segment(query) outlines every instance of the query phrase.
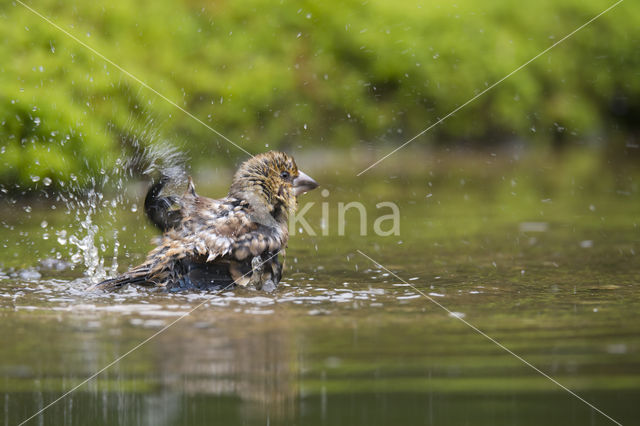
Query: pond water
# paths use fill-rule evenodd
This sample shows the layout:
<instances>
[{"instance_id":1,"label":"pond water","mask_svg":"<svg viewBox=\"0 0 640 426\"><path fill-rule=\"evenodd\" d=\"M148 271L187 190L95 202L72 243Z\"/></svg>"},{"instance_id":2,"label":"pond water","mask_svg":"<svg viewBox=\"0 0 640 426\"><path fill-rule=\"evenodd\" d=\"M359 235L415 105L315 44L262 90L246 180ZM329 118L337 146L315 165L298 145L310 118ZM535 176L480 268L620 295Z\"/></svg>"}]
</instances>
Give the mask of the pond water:
<instances>
[{"instance_id":1,"label":"pond water","mask_svg":"<svg viewBox=\"0 0 640 426\"><path fill-rule=\"evenodd\" d=\"M307 194L300 204L315 202L306 217L317 235L300 234L291 237L284 281L273 295L240 288L220 293L167 294L132 288L112 295L85 291L95 280L141 261L154 234L140 210L146 183L130 182L123 193L108 192L80 202L17 200L5 195L0 212L0 361L0 425L19 424L133 348L138 348L33 418L26 424L141 424L386 425L390 424L453 425L603 425L615 423L463 323L469 322L621 424L635 424L640 416L640 189L630 173L599 174L558 163L542 165L478 156L466 161L428 159L419 167L386 167L357 179L348 166L329 172L311 169L326 191ZM372 232L375 219L390 212L375 205L388 200L398 204L400 235L380 236ZM357 211L348 210L344 235L339 235L338 202L361 201L367 210L366 235L361 235ZM224 184L197 187L202 195L223 196ZM450 310L445 311L416 290ZM385 267L369 261L359 250Z\"/></svg>"}]
</instances>

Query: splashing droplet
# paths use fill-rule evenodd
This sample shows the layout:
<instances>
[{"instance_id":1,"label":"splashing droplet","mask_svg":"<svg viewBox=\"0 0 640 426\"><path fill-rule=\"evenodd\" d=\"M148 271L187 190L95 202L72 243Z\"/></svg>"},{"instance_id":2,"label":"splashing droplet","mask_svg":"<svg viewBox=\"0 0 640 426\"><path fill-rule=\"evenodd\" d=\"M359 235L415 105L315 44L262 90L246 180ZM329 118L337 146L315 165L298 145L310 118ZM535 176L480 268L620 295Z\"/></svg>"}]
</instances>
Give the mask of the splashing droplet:
<instances>
[{"instance_id":1,"label":"splashing droplet","mask_svg":"<svg viewBox=\"0 0 640 426\"><path fill-rule=\"evenodd\" d=\"M59 234L58 239L57 237L57 242L61 245L66 245L67 243L66 235L66 231L60 231L65 234Z\"/></svg>"}]
</instances>

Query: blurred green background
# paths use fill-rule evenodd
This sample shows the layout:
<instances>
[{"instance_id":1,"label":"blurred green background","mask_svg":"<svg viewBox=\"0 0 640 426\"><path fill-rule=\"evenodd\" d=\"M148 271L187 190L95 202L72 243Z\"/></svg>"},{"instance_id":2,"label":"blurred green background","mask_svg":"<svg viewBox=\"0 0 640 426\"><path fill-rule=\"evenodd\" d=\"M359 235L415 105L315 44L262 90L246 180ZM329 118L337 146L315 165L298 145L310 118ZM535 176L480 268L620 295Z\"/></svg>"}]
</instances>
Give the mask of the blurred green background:
<instances>
[{"instance_id":1,"label":"blurred green background","mask_svg":"<svg viewBox=\"0 0 640 426\"><path fill-rule=\"evenodd\" d=\"M433 123L614 3L601 0L580 0L523 2L429 1L401 0L276 2L260 0L238 2L193 0L165 1L153 0L101 2L34 0L30 6L252 153L274 148L299 151L321 148L364 149L374 160ZM195 164L224 162L243 153L18 3L3 2L0 10L0 184L6 191L42 187L44 178L53 188L73 176L90 176L114 165L130 148L131 135L142 134L147 144L160 134L188 152ZM640 109L640 7L624 2L414 142L424 147L463 147L474 150L517 145L543 152L586 150L608 162L637 159Z\"/></svg>"}]
</instances>

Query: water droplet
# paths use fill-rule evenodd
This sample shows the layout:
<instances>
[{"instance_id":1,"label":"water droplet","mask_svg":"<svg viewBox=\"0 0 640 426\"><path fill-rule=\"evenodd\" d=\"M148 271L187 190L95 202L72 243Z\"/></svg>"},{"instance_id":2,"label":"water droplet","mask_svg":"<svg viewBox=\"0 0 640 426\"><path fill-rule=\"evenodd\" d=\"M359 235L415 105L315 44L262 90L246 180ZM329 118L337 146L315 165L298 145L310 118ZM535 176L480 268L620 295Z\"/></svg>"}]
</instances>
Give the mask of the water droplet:
<instances>
[{"instance_id":1,"label":"water droplet","mask_svg":"<svg viewBox=\"0 0 640 426\"><path fill-rule=\"evenodd\" d=\"M52 179L48 177L45 177L43 180L43 184L46 186L50 186L52 182Z\"/></svg>"},{"instance_id":2,"label":"water droplet","mask_svg":"<svg viewBox=\"0 0 640 426\"><path fill-rule=\"evenodd\" d=\"M593 246L593 241L591 240L584 240L580 242L580 247L583 248L587 249L588 248L592 248Z\"/></svg>"},{"instance_id":3,"label":"water droplet","mask_svg":"<svg viewBox=\"0 0 640 426\"><path fill-rule=\"evenodd\" d=\"M61 245L66 245L67 241L66 234L67 234L66 230L61 230L55 233L58 235L57 242Z\"/></svg>"},{"instance_id":4,"label":"water droplet","mask_svg":"<svg viewBox=\"0 0 640 426\"><path fill-rule=\"evenodd\" d=\"M40 225L43 228L47 228L48 224L49 223L45 220L43 220Z\"/></svg>"},{"instance_id":5,"label":"water droplet","mask_svg":"<svg viewBox=\"0 0 640 426\"><path fill-rule=\"evenodd\" d=\"M38 176L32 176L30 177L33 183L38 182L39 182L41 178Z\"/></svg>"},{"instance_id":6,"label":"water droplet","mask_svg":"<svg viewBox=\"0 0 640 426\"><path fill-rule=\"evenodd\" d=\"M133 204L131 207L131 212L135 212L133 213L137 212L138 208L136 204Z\"/></svg>"}]
</instances>

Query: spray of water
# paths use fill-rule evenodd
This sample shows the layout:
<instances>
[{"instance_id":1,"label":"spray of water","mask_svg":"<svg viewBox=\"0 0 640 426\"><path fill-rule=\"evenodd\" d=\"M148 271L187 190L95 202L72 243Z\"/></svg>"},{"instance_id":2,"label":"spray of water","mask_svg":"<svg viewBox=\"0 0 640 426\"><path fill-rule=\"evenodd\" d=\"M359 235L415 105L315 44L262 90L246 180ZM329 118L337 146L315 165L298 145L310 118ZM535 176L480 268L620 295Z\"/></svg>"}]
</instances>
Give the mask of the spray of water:
<instances>
[{"instance_id":1,"label":"spray of water","mask_svg":"<svg viewBox=\"0 0 640 426\"><path fill-rule=\"evenodd\" d=\"M173 187L183 186L187 179L186 160L185 155L174 146L159 138L158 132L152 126L147 126L145 130L134 135L130 134L123 136L123 152L117 160L114 168L110 170L102 168L98 176L90 178L88 183L77 183L77 179L71 178L76 183L66 195L60 195L60 199L67 208L67 213L75 215L74 225L68 229L56 232L58 244L67 248L73 267L84 266L84 273L92 283L99 282L108 276L117 274L119 249L121 245L118 239L118 229L112 225L111 241L100 235L96 219L97 214L107 216L106 224L115 225L118 214L123 209L138 210L136 203L132 205L125 195L127 186L141 175L156 180L160 175L168 177ZM105 267L105 260L110 258L110 266Z\"/></svg>"},{"instance_id":2,"label":"spray of water","mask_svg":"<svg viewBox=\"0 0 640 426\"><path fill-rule=\"evenodd\" d=\"M101 193L97 193L93 189L89 191L86 203L83 203L85 207L85 212L78 211L76 219L81 225L77 234L74 234L69 237L69 243L76 248L71 250L71 261L75 264L84 263L85 267L85 274L90 277L100 279L107 275L104 266L104 260L100 255L95 239L98 229L98 225L94 224L92 218L95 213L96 206L100 205L99 201L104 197ZM79 220L80 214L84 214L84 219Z\"/></svg>"}]
</instances>

